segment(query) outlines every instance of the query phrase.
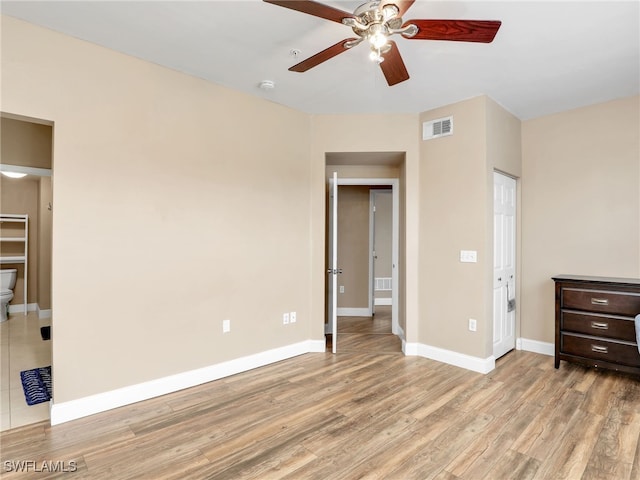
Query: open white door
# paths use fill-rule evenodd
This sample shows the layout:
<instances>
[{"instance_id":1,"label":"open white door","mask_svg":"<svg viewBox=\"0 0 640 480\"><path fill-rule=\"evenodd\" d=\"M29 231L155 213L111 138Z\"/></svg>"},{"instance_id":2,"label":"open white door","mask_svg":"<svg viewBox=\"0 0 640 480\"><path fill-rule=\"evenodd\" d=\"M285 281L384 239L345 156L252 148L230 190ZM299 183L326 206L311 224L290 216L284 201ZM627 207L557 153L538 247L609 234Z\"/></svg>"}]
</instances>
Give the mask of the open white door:
<instances>
[{"instance_id":1,"label":"open white door","mask_svg":"<svg viewBox=\"0 0 640 480\"><path fill-rule=\"evenodd\" d=\"M328 257L329 264L328 273L329 277L328 286L328 306L327 308L328 322L332 335L332 351L335 355L337 348L337 278L339 271L337 263L338 237L338 217L337 213L338 199L338 181L337 172L334 172L332 177L329 182L329 224Z\"/></svg>"},{"instance_id":2,"label":"open white door","mask_svg":"<svg viewBox=\"0 0 640 480\"><path fill-rule=\"evenodd\" d=\"M516 303L515 290L516 286L515 275L516 253L516 180L495 171L494 176L494 240L493 311L493 355L497 359L515 348L515 331Z\"/></svg>"}]
</instances>

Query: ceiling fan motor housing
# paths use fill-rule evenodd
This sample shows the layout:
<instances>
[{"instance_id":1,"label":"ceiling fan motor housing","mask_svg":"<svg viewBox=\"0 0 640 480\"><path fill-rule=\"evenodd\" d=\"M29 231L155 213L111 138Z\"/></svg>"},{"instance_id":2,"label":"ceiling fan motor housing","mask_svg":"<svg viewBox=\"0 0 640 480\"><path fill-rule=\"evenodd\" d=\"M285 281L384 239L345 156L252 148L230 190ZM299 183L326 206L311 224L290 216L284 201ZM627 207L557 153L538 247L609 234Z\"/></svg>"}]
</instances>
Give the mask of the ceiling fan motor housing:
<instances>
[{"instance_id":1,"label":"ceiling fan motor housing","mask_svg":"<svg viewBox=\"0 0 640 480\"><path fill-rule=\"evenodd\" d=\"M354 15L356 22L349 21L352 19L344 19L343 22L348 25L355 22L352 26L354 33L362 37L366 37L377 32L371 32L372 27L378 31L383 30L385 34L389 34L389 30L399 28L402 24L402 20L398 15L399 11L395 5L389 4L380 9L381 1L371 1L360 6L354 11Z\"/></svg>"},{"instance_id":2,"label":"ceiling fan motor housing","mask_svg":"<svg viewBox=\"0 0 640 480\"><path fill-rule=\"evenodd\" d=\"M406 37L411 37L416 34L418 29L413 25L408 25L402 28L403 20L399 15L400 11L395 4L384 4L380 0L364 3L356 9L352 17L346 17L342 19L342 23L351 27L355 34L362 39L368 39L372 45L376 43L376 37L382 36L387 37L399 33ZM383 52L388 51L388 45L375 46L376 50L382 48ZM349 48L357 43L346 47Z\"/></svg>"}]
</instances>

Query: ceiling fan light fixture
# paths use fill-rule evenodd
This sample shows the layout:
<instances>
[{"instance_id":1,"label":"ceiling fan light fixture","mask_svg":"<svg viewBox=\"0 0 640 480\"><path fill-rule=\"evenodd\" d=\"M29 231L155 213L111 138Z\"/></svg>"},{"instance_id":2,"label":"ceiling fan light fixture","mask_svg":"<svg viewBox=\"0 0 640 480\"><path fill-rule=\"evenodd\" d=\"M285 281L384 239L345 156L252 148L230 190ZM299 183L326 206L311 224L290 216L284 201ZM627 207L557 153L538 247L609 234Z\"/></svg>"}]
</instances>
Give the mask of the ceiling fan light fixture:
<instances>
[{"instance_id":1,"label":"ceiling fan light fixture","mask_svg":"<svg viewBox=\"0 0 640 480\"><path fill-rule=\"evenodd\" d=\"M384 61L384 57L381 55L379 50L376 50L372 49L369 56L370 60L377 63L378 64L382 63Z\"/></svg>"},{"instance_id":2,"label":"ceiling fan light fixture","mask_svg":"<svg viewBox=\"0 0 640 480\"><path fill-rule=\"evenodd\" d=\"M388 36L381 32L376 32L369 36L368 40L372 47L376 49L380 49L386 45L388 41Z\"/></svg>"},{"instance_id":3,"label":"ceiling fan light fixture","mask_svg":"<svg viewBox=\"0 0 640 480\"><path fill-rule=\"evenodd\" d=\"M382 24L378 23L374 23L368 27L366 34L368 40L372 48L379 50L387 44L388 40L388 31L386 27Z\"/></svg>"}]
</instances>

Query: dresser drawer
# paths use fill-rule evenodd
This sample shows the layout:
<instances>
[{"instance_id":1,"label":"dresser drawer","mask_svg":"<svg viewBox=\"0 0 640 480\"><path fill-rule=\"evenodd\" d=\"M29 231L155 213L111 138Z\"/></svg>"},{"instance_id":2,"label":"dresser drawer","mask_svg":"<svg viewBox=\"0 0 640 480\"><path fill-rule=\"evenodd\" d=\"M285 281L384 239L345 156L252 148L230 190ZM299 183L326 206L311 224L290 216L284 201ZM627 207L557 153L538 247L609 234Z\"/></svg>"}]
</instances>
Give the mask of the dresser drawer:
<instances>
[{"instance_id":1,"label":"dresser drawer","mask_svg":"<svg viewBox=\"0 0 640 480\"><path fill-rule=\"evenodd\" d=\"M630 342L618 342L606 340L595 337L577 334L566 333L562 333L561 338L561 352L582 357L616 363L636 367L640 367L640 356L637 345Z\"/></svg>"},{"instance_id":2,"label":"dresser drawer","mask_svg":"<svg viewBox=\"0 0 640 480\"><path fill-rule=\"evenodd\" d=\"M562 308L606 313L629 316L634 316L640 313L640 294L636 293L618 292L603 290L595 290L572 288L564 288L562 294Z\"/></svg>"},{"instance_id":3,"label":"dresser drawer","mask_svg":"<svg viewBox=\"0 0 640 480\"><path fill-rule=\"evenodd\" d=\"M594 336L611 338L634 342L636 341L634 320L629 319L608 317L603 315L597 315L578 312L574 312L562 311L561 330L587 334Z\"/></svg>"}]
</instances>

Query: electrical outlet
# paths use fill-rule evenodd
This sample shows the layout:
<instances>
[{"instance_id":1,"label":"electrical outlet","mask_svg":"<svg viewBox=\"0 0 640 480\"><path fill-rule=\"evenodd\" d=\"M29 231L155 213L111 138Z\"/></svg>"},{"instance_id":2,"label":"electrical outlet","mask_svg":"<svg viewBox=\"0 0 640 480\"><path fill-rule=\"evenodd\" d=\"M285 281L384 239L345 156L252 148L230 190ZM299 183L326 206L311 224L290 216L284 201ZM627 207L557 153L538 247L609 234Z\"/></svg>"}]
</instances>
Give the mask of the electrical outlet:
<instances>
[{"instance_id":1,"label":"electrical outlet","mask_svg":"<svg viewBox=\"0 0 640 480\"><path fill-rule=\"evenodd\" d=\"M468 325L469 330L474 332L477 331L477 323L476 319L469 319L469 327Z\"/></svg>"},{"instance_id":2,"label":"electrical outlet","mask_svg":"<svg viewBox=\"0 0 640 480\"><path fill-rule=\"evenodd\" d=\"M460 253L460 262L467 263L476 263L477 261L477 251L465 250L461 250Z\"/></svg>"},{"instance_id":3,"label":"electrical outlet","mask_svg":"<svg viewBox=\"0 0 640 480\"><path fill-rule=\"evenodd\" d=\"M345 289L343 285L342 284L339 288L339 291L342 295L345 291Z\"/></svg>"},{"instance_id":4,"label":"electrical outlet","mask_svg":"<svg viewBox=\"0 0 640 480\"><path fill-rule=\"evenodd\" d=\"M296 323L296 312L290 312L289 317L290 323Z\"/></svg>"},{"instance_id":5,"label":"electrical outlet","mask_svg":"<svg viewBox=\"0 0 640 480\"><path fill-rule=\"evenodd\" d=\"M227 333L230 332L230 320L227 319L222 321L222 327L223 333Z\"/></svg>"},{"instance_id":6,"label":"electrical outlet","mask_svg":"<svg viewBox=\"0 0 640 480\"><path fill-rule=\"evenodd\" d=\"M283 316L283 324L286 325L290 323L290 320L289 313L284 313Z\"/></svg>"}]
</instances>

